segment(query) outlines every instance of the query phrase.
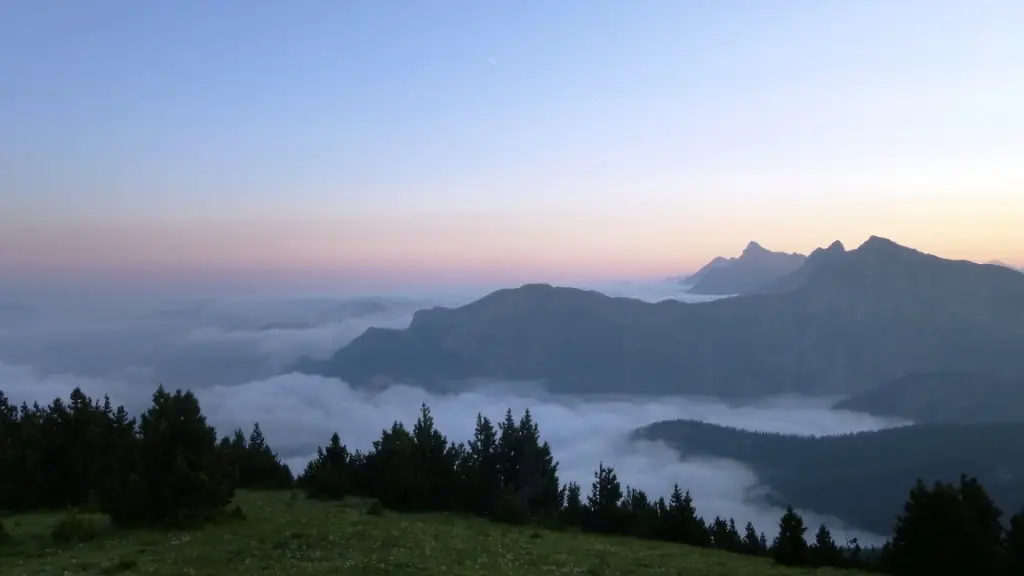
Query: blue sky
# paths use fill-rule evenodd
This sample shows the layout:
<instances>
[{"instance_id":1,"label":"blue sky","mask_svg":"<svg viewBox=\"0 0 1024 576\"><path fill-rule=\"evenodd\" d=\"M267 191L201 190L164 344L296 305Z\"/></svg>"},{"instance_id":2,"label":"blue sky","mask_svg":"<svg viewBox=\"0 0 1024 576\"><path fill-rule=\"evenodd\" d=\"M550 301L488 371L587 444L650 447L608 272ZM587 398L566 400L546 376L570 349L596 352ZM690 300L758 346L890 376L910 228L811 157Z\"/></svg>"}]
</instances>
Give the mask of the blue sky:
<instances>
[{"instance_id":1,"label":"blue sky","mask_svg":"<svg viewBox=\"0 0 1024 576\"><path fill-rule=\"evenodd\" d=\"M1024 260L1024 3L1009 0L713 1L656 0L442 1L90 1L33 0L0 5L0 268L15 276L103 273L297 275L329 281L399 283L426 275L455 280L655 275L689 270L716 254L735 254L752 238L775 250L807 251L836 239L855 244L874 233L954 258Z\"/></svg>"}]
</instances>

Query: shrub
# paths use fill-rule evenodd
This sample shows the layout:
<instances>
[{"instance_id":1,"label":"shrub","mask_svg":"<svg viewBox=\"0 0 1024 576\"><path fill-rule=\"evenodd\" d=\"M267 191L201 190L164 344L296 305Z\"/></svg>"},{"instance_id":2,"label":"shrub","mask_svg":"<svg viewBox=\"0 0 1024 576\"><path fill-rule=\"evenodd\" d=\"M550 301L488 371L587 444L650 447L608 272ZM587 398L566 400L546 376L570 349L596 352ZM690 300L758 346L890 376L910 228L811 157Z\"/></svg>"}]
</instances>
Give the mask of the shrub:
<instances>
[{"instance_id":1,"label":"shrub","mask_svg":"<svg viewBox=\"0 0 1024 576\"><path fill-rule=\"evenodd\" d=\"M499 500L491 517L492 521L512 525L524 525L530 523L531 519L528 509L524 504L513 497L506 494Z\"/></svg>"},{"instance_id":2,"label":"shrub","mask_svg":"<svg viewBox=\"0 0 1024 576\"><path fill-rule=\"evenodd\" d=\"M366 513L367 515L376 516L382 516L384 513L384 508L382 504L379 500L373 499L367 508Z\"/></svg>"},{"instance_id":3,"label":"shrub","mask_svg":"<svg viewBox=\"0 0 1024 576\"><path fill-rule=\"evenodd\" d=\"M56 542L65 544L70 543L82 543L94 540L100 535L100 527L96 521L79 515L76 510L70 510L67 515L56 523L51 531L51 537Z\"/></svg>"},{"instance_id":4,"label":"shrub","mask_svg":"<svg viewBox=\"0 0 1024 576\"><path fill-rule=\"evenodd\" d=\"M236 504L230 511L230 517L235 520L246 520L247 516L243 510L240 505Z\"/></svg>"}]
</instances>

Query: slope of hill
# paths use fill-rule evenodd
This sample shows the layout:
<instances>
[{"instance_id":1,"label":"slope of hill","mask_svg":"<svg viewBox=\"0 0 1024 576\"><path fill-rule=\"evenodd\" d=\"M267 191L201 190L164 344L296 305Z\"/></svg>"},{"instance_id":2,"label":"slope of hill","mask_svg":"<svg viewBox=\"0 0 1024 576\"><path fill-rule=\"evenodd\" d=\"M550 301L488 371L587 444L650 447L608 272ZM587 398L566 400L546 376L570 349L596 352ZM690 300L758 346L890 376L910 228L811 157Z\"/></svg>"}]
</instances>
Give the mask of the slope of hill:
<instances>
[{"instance_id":1,"label":"slope of hill","mask_svg":"<svg viewBox=\"0 0 1024 576\"><path fill-rule=\"evenodd\" d=\"M777 502L836 516L856 526L885 534L892 530L893 520L902 510L908 492L917 479L955 481L964 473L977 476L1002 510L1015 511L1024 506L1024 424L943 424L906 426L878 431L827 437L806 437L753 432L693 421L676 420L656 423L636 431L637 438L663 441L684 455L722 457L749 464L776 493L771 497Z\"/></svg>"},{"instance_id":2,"label":"slope of hill","mask_svg":"<svg viewBox=\"0 0 1024 576\"><path fill-rule=\"evenodd\" d=\"M854 394L880 382L914 372L978 372L1024 378L1024 276L1001 267L945 260L874 238L854 251L830 249L816 252L801 269L777 281L758 294L693 304L665 301L654 304L582 290L539 285L500 290L462 307L420 310L405 330L370 329L324 362L304 362L297 370L344 379L357 386L372 382L403 381L438 387L448 381L480 378L545 381L552 390L569 393L592 392L696 393L720 396L753 396L784 393Z\"/></svg>"},{"instance_id":3,"label":"slope of hill","mask_svg":"<svg viewBox=\"0 0 1024 576\"><path fill-rule=\"evenodd\" d=\"M1024 273L1024 267L1017 267L1000 260L994 260L987 263L994 265L1002 266L1018 272Z\"/></svg>"},{"instance_id":4,"label":"slope of hill","mask_svg":"<svg viewBox=\"0 0 1024 576\"><path fill-rule=\"evenodd\" d=\"M185 574L249 575L270 574L426 574L530 576L559 573L635 575L658 573L685 574L695 576L780 576L857 574L846 571L784 568L770 560L670 543L608 536L518 528L454 515L366 515L361 502L328 503L289 498L289 492L239 493L237 499L248 519L209 527L201 532L175 532L101 533L97 540L70 546L54 546L49 533L56 522L66 516L64 512L5 518L14 541L0 547L0 573L13 576L35 574L95 574L140 573L174 576Z\"/></svg>"},{"instance_id":5,"label":"slope of hill","mask_svg":"<svg viewBox=\"0 0 1024 576\"><path fill-rule=\"evenodd\" d=\"M687 292L693 294L709 295L714 294L720 295L743 294L773 281L784 275L800 268L806 257L803 255L769 251L756 242L751 241L738 257L726 259L718 256L682 283L690 286Z\"/></svg>"},{"instance_id":6,"label":"slope of hill","mask_svg":"<svg viewBox=\"0 0 1024 576\"><path fill-rule=\"evenodd\" d=\"M878 416L899 418L919 423L939 423L1024 422L1024 380L1014 381L982 374L960 373L914 373L888 382L837 403L834 408L867 413Z\"/></svg>"}]
</instances>

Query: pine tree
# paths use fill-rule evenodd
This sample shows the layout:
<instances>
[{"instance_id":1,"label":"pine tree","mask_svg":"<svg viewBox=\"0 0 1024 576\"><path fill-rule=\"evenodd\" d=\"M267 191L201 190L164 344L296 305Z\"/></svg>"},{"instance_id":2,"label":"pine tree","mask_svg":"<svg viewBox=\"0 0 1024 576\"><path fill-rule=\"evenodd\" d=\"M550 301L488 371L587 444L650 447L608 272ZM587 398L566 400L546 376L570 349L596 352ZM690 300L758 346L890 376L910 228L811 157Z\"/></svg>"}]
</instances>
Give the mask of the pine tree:
<instances>
[{"instance_id":1,"label":"pine tree","mask_svg":"<svg viewBox=\"0 0 1024 576\"><path fill-rule=\"evenodd\" d=\"M620 506L623 497L623 493L615 472L613 468L604 466L602 461L595 473L590 493L587 498L586 526L590 531L609 534L616 533L620 534L624 533L626 528Z\"/></svg>"},{"instance_id":2,"label":"pine tree","mask_svg":"<svg viewBox=\"0 0 1024 576\"><path fill-rule=\"evenodd\" d=\"M748 521L745 528L743 539L744 551L748 554L758 556L765 554L767 546L762 546L762 540L752 523Z\"/></svg>"},{"instance_id":3,"label":"pine tree","mask_svg":"<svg viewBox=\"0 0 1024 576\"><path fill-rule=\"evenodd\" d=\"M218 449L215 430L207 424L197 399L191 392L176 391L173 395L166 392L161 385L153 395L153 404L141 417L137 450L124 456L130 463L126 475L109 485L100 505L116 524L145 526L166 525L182 526L200 523L213 517L230 502L234 489L229 480L229 465L223 453Z\"/></svg>"},{"instance_id":4,"label":"pine tree","mask_svg":"<svg viewBox=\"0 0 1024 576\"><path fill-rule=\"evenodd\" d=\"M417 452L414 438L401 422L395 421L390 428L382 431L381 438L373 442L373 449L366 454L362 465L359 469L358 483L372 489L372 494L367 494L378 498L385 508L398 511L424 511L424 504L419 498L424 488L419 483L421 473L415 467Z\"/></svg>"},{"instance_id":5,"label":"pine tree","mask_svg":"<svg viewBox=\"0 0 1024 576\"><path fill-rule=\"evenodd\" d=\"M501 474L503 491L515 492L519 475L519 431L518 426L513 417L511 409L507 409L503 421L498 425L499 433L497 452Z\"/></svg>"},{"instance_id":6,"label":"pine tree","mask_svg":"<svg viewBox=\"0 0 1024 576\"><path fill-rule=\"evenodd\" d=\"M1011 517L1005 543L1006 549L1006 575L1013 575L1024 574L1024 508L1021 511Z\"/></svg>"},{"instance_id":7,"label":"pine tree","mask_svg":"<svg viewBox=\"0 0 1024 576\"><path fill-rule=\"evenodd\" d=\"M466 477L467 491L465 498L467 511L481 515L491 514L501 493L501 470L498 451L496 430L490 420L478 413L473 438L469 443Z\"/></svg>"},{"instance_id":8,"label":"pine tree","mask_svg":"<svg viewBox=\"0 0 1024 576\"><path fill-rule=\"evenodd\" d=\"M697 515L693 503L692 497L689 491L683 492L678 484L675 484L669 500L668 509L669 517L666 523L667 539L695 546L711 547L711 538L703 519Z\"/></svg>"},{"instance_id":9,"label":"pine tree","mask_svg":"<svg viewBox=\"0 0 1024 576\"><path fill-rule=\"evenodd\" d=\"M345 445L341 443L340 436L334 432L326 449L318 447L316 457L309 462L305 470L299 479L299 484L306 492L309 498L340 500L350 494L352 489L352 473L350 465L350 455Z\"/></svg>"},{"instance_id":10,"label":"pine tree","mask_svg":"<svg viewBox=\"0 0 1024 576\"><path fill-rule=\"evenodd\" d=\"M449 459L451 455L447 438L437 429L430 408L422 403L419 417L414 425L412 433L412 460L408 463L412 468L412 475L417 481L407 487L411 490L412 506L418 510L447 510L453 507L455 500L455 463Z\"/></svg>"},{"instance_id":11,"label":"pine tree","mask_svg":"<svg viewBox=\"0 0 1024 576\"><path fill-rule=\"evenodd\" d=\"M1002 558L1001 533L997 535L992 520L997 520L1001 514L978 483L970 478L962 477L959 486L938 482L929 490L920 479L911 491L903 513L897 520L893 535L883 559L886 569L898 574L939 576L967 574L977 575L998 574Z\"/></svg>"},{"instance_id":12,"label":"pine tree","mask_svg":"<svg viewBox=\"0 0 1024 576\"><path fill-rule=\"evenodd\" d=\"M575 482L571 482L563 488L563 506L561 512L561 518L563 523L568 526L579 527L582 525L584 510L581 493L581 488L579 484Z\"/></svg>"},{"instance_id":13,"label":"pine tree","mask_svg":"<svg viewBox=\"0 0 1024 576\"><path fill-rule=\"evenodd\" d=\"M779 532L773 544L773 556L777 563L788 566L805 566L808 562L808 546L805 538L806 528L802 518L789 506L781 518L779 525Z\"/></svg>"},{"instance_id":14,"label":"pine tree","mask_svg":"<svg viewBox=\"0 0 1024 576\"><path fill-rule=\"evenodd\" d=\"M824 524L821 524L815 536L815 542L810 551L810 557L811 565L816 567L835 566L839 566L842 559L842 555L838 547L834 541L830 532Z\"/></svg>"},{"instance_id":15,"label":"pine tree","mask_svg":"<svg viewBox=\"0 0 1024 576\"><path fill-rule=\"evenodd\" d=\"M657 518L655 509L644 491L627 487L621 506L624 518L627 525L626 530L629 534L639 538L650 538L654 535L657 525Z\"/></svg>"}]
</instances>

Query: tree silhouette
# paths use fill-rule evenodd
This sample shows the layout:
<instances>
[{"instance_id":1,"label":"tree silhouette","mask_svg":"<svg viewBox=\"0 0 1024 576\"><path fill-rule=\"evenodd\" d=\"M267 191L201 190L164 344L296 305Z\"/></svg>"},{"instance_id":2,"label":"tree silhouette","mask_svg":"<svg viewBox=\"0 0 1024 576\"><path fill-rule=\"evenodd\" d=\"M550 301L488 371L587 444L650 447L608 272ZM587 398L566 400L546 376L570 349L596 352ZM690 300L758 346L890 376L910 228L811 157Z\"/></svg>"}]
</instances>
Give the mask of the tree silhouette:
<instances>
[{"instance_id":1,"label":"tree silhouette","mask_svg":"<svg viewBox=\"0 0 1024 576\"><path fill-rule=\"evenodd\" d=\"M1010 576L1015 575L1024 574L1024 510L1022 510L1010 518L1009 527L1006 536L1006 568L1005 573Z\"/></svg>"},{"instance_id":2,"label":"tree silhouette","mask_svg":"<svg viewBox=\"0 0 1024 576\"><path fill-rule=\"evenodd\" d=\"M744 532L743 541L743 545L746 553L752 555L764 555L767 551L767 545L763 538L763 534L760 536L751 522L747 522Z\"/></svg>"},{"instance_id":3,"label":"tree silhouette","mask_svg":"<svg viewBox=\"0 0 1024 576\"><path fill-rule=\"evenodd\" d=\"M77 388L66 402L58 397L46 406L15 405L0 391L0 509L19 511L95 506L110 515L116 527L193 525L215 518L229 501L236 486L265 489L292 487L291 473L273 451L258 422L247 437L240 429L220 439L207 423L194 394L178 390L172 395L160 387L138 422L106 398L95 402ZM350 496L377 499L375 510L463 511L501 521L549 526L549 522L591 532L624 534L757 555L769 551L765 536L747 521L741 536L733 519L717 518L709 525L697 513L691 495L675 485L667 500L620 484L613 467L600 463L585 502L579 483L559 484L556 463L529 410L517 422L508 410L497 431L488 419L478 414L473 438L466 445L451 442L438 430L428 407L424 404L411 431L396 421L365 451L350 452L336 433L306 466L296 483L312 498L338 499ZM1012 517L1004 528L1001 512L977 479L963 475L957 484L935 483L931 488L919 481L909 494L890 541L881 549L861 548L855 539L838 548L826 526L820 526L810 547L805 540L806 526L790 506L779 521L779 533L770 550L777 563L883 569L898 575L1016 576L1024 573L1024 510Z\"/></svg>"},{"instance_id":4,"label":"tree silhouette","mask_svg":"<svg viewBox=\"0 0 1024 576\"><path fill-rule=\"evenodd\" d=\"M959 487L937 481L930 490L920 479L911 491L902 515L898 518L884 558L884 563L888 569L897 574L912 576L927 574L937 576L968 574L983 576L999 574L1003 552L1001 544L1002 528L992 525L993 518L997 524L1000 513L991 503L981 486L972 478L962 477Z\"/></svg>"},{"instance_id":5,"label":"tree silhouette","mask_svg":"<svg viewBox=\"0 0 1024 576\"><path fill-rule=\"evenodd\" d=\"M842 560L842 554L835 542L828 528L822 523L815 535L815 543L811 546L810 553L810 562L812 566L820 567L829 566L837 566L841 564Z\"/></svg>"},{"instance_id":6,"label":"tree silhouette","mask_svg":"<svg viewBox=\"0 0 1024 576\"><path fill-rule=\"evenodd\" d=\"M779 525L779 532L773 544L773 557L777 563L789 566L804 566L808 564L809 556L808 546L805 540L806 529L802 517L795 512L790 505L781 518Z\"/></svg>"},{"instance_id":7,"label":"tree silhouette","mask_svg":"<svg viewBox=\"0 0 1024 576\"><path fill-rule=\"evenodd\" d=\"M594 474L594 480L591 487L591 491L587 498L587 513L585 519L587 527L592 531L604 533L623 533L625 528L623 515L619 505L623 498L623 493L615 472L612 467L607 467L601 462L598 469Z\"/></svg>"},{"instance_id":8,"label":"tree silhouette","mask_svg":"<svg viewBox=\"0 0 1024 576\"><path fill-rule=\"evenodd\" d=\"M153 404L141 417L139 425L139 441L133 454L127 456L128 464L123 476L113 480L101 498L103 508L116 524L148 526L162 525L187 526L211 519L229 503L235 489L229 480L230 464L225 454L218 448L215 430L207 424L197 399L191 392L176 391L173 395L166 392L161 385L153 395Z\"/></svg>"}]
</instances>

